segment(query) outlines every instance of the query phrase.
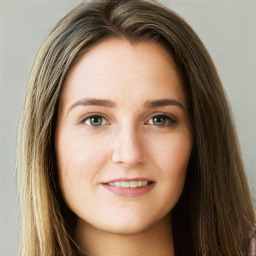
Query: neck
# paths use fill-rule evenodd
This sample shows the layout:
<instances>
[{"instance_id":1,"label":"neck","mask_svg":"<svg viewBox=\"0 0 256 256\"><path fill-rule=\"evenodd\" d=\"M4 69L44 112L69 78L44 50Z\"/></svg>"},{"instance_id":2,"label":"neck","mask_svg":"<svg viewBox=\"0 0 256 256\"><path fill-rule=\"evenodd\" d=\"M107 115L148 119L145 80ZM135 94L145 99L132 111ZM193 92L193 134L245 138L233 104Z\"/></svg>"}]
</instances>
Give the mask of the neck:
<instances>
[{"instance_id":1,"label":"neck","mask_svg":"<svg viewBox=\"0 0 256 256\"><path fill-rule=\"evenodd\" d=\"M173 239L171 225L171 218L168 214L165 218L155 225L139 233L126 235L122 234L118 234L107 232L97 229L86 223L82 221L78 221L75 237L78 244L81 249L89 256L98 256L103 255L103 251L105 256L126 256L130 255L137 256L156 256L160 255L167 256L174 256L174 252Z\"/></svg>"}]
</instances>

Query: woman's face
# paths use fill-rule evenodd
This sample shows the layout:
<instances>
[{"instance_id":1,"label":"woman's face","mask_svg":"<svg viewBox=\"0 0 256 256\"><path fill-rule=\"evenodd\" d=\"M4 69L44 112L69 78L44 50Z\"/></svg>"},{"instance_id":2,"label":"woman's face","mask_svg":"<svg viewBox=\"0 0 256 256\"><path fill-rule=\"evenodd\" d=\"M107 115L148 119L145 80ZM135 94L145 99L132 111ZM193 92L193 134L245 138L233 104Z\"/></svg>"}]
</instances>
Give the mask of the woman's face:
<instances>
[{"instance_id":1,"label":"woman's face","mask_svg":"<svg viewBox=\"0 0 256 256\"><path fill-rule=\"evenodd\" d=\"M140 232L156 225L169 214L177 202L183 189L187 166L190 156L192 145L192 139L185 95L182 84L182 80L168 52L159 44L147 42L130 43L126 40L116 39L108 39L98 44L81 58L69 73L65 82L59 105L56 134L56 149L60 187L64 198L68 206L78 217L78 228L89 226L98 230L121 234L132 234Z\"/></svg>"}]
</instances>

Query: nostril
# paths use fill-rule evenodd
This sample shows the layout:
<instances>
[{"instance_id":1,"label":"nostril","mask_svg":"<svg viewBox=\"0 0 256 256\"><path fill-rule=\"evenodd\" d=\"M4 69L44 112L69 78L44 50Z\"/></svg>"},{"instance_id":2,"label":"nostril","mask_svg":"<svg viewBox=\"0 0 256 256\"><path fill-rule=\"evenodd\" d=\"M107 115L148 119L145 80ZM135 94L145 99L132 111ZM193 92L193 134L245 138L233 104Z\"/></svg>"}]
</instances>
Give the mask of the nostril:
<instances>
[{"instance_id":1,"label":"nostril","mask_svg":"<svg viewBox=\"0 0 256 256\"><path fill-rule=\"evenodd\" d=\"M139 152L135 153L134 151L133 154L129 154L126 152L113 152L112 157L112 161L115 163L130 165L136 165L143 162L143 157L141 153Z\"/></svg>"},{"instance_id":2,"label":"nostril","mask_svg":"<svg viewBox=\"0 0 256 256\"><path fill-rule=\"evenodd\" d=\"M134 126L128 125L130 124L125 123L120 129L113 140L112 157L112 161L115 163L124 164L129 166L133 166L144 161L144 153L142 149L142 144L140 141L140 137Z\"/></svg>"}]
</instances>

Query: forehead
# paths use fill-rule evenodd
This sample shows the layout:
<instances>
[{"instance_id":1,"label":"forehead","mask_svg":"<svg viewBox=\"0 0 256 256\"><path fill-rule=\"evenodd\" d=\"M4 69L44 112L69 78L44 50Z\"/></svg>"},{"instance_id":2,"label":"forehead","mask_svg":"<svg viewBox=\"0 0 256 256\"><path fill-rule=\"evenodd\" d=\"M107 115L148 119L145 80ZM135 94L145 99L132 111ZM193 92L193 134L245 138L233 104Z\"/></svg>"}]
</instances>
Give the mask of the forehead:
<instances>
[{"instance_id":1,"label":"forehead","mask_svg":"<svg viewBox=\"0 0 256 256\"><path fill-rule=\"evenodd\" d=\"M82 57L73 67L68 74L64 84L62 96L66 101L76 100L80 97L94 97L105 98L115 100L124 95L128 98L142 100L146 97L157 97L164 98L174 96L185 102L185 97L181 77L172 58L165 48L158 43L146 42L140 42L132 43L126 40L118 39L109 39L95 45L89 52L85 53Z\"/></svg>"}]
</instances>

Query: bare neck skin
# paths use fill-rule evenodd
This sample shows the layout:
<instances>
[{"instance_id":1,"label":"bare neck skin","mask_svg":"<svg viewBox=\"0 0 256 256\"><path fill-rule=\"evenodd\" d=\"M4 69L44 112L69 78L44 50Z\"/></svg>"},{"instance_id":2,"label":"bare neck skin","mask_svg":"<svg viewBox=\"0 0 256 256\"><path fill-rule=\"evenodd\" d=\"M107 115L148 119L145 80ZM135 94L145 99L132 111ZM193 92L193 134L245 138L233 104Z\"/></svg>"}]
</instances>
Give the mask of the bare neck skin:
<instances>
[{"instance_id":1,"label":"bare neck skin","mask_svg":"<svg viewBox=\"0 0 256 256\"><path fill-rule=\"evenodd\" d=\"M79 221L77 229L75 234L76 240L80 248L85 252L87 256L132 256L159 256L157 255L166 256L174 256L174 251L173 238L171 226L171 219L170 214L163 219L156 225L140 233L131 235L117 234L111 233L96 229L87 223L82 223Z\"/></svg>"}]
</instances>

